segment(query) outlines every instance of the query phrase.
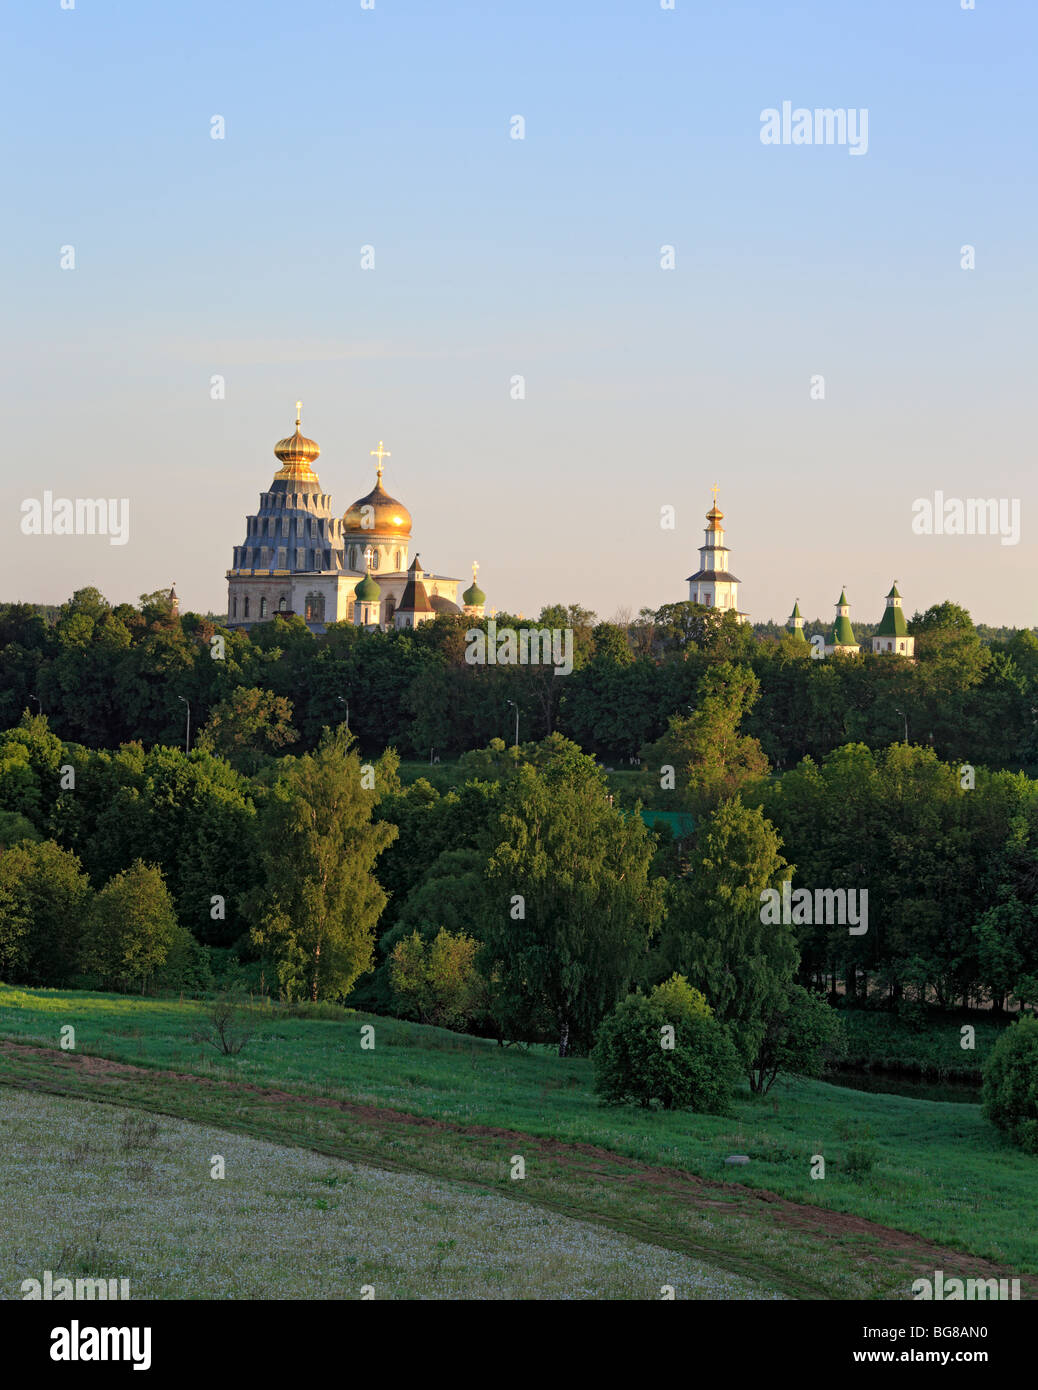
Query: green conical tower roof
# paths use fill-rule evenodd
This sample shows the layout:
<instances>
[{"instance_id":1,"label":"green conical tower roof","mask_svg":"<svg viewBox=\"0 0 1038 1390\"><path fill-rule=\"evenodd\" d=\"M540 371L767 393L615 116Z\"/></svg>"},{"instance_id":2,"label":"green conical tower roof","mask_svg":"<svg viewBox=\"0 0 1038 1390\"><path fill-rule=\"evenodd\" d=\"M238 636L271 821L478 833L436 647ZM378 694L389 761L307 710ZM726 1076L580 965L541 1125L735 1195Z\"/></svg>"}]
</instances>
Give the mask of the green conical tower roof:
<instances>
[{"instance_id":1,"label":"green conical tower roof","mask_svg":"<svg viewBox=\"0 0 1038 1390\"><path fill-rule=\"evenodd\" d=\"M355 588L355 599L364 602L374 602L380 600L381 588L368 572Z\"/></svg>"},{"instance_id":2,"label":"green conical tower roof","mask_svg":"<svg viewBox=\"0 0 1038 1390\"><path fill-rule=\"evenodd\" d=\"M788 621L788 626L793 640L806 643L807 639L803 629L802 621L799 623L795 620L802 619L798 599Z\"/></svg>"},{"instance_id":3,"label":"green conical tower roof","mask_svg":"<svg viewBox=\"0 0 1038 1390\"><path fill-rule=\"evenodd\" d=\"M895 582L887 597L887 604L881 620L876 630L876 637L906 637L908 633L907 623L900 602L901 597Z\"/></svg>"},{"instance_id":4,"label":"green conical tower roof","mask_svg":"<svg viewBox=\"0 0 1038 1390\"><path fill-rule=\"evenodd\" d=\"M835 623L833 641L833 646L857 646L849 616L845 614L839 614ZM838 609L844 607L849 607L848 601L846 597L845 590L841 590L841 594L837 604Z\"/></svg>"}]
</instances>

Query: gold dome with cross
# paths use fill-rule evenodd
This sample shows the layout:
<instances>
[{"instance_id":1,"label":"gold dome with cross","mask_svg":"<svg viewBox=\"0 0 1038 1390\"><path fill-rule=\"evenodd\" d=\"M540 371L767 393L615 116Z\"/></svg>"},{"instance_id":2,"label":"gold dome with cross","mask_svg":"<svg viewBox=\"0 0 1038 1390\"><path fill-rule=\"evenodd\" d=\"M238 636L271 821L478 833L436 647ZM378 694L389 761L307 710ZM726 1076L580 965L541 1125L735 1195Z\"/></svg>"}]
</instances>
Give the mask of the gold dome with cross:
<instances>
[{"instance_id":1,"label":"gold dome with cross","mask_svg":"<svg viewBox=\"0 0 1038 1390\"><path fill-rule=\"evenodd\" d=\"M368 494L354 502L343 516L343 533L369 536L388 535L410 537L412 528L411 514L403 504L389 495L382 486L383 458L392 456L380 439L378 449L369 451L378 460L376 485Z\"/></svg>"}]
</instances>

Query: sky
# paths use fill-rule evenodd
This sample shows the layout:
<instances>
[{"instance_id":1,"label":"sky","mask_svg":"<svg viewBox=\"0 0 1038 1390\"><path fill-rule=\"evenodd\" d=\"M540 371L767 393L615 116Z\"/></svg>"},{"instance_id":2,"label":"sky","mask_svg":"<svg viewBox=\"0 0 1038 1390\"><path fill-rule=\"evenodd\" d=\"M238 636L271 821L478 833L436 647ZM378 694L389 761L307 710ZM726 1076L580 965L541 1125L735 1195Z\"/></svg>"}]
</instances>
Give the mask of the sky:
<instances>
[{"instance_id":1,"label":"sky","mask_svg":"<svg viewBox=\"0 0 1038 1390\"><path fill-rule=\"evenodd\" d=\"M1034 90L1038 7L1028 0L800 0L672 0L335 0L154 4L51 0L8 10L4 93L7 213L2 223L4 449L0 599L58 603L90 584L118 603L176 582L183 610L226 612L226 572L303 399L303 430L321 445L317 471L338 515L371 487L377 442L389 449L384 484L414 515L413 546L427 569L468 580L474 559L490 606L533 616L547 602L581 603L604 618L686 598L716 482L742 607L758 620L830 616L844 585L855 617L875 623L895 577L909 614L949 598L992 625L1034 626L1036 145ZM27 501L52 497L129 499L128 538L24 534ZM1019 536L916 534L917 502L937 495L1019 503ZM792 107L868 113L868 145L762 143L762 111Z\"/></svg>"}]
</instances>

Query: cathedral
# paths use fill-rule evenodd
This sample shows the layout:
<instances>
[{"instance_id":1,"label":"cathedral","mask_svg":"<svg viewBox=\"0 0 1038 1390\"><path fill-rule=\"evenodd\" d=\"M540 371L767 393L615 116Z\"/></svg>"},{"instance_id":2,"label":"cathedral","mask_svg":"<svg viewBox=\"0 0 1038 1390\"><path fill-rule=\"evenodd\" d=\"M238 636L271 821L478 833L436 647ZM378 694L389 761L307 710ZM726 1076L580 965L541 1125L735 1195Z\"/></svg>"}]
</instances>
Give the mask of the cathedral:
<instances>
[{"instance_id":1,"label":"cathedral","mask_svg":"<svg viewBox=\"0 0 1038 1390\"><path fill-rule=\"evenodd\" d=\"M323 491L313 466L321 451L315 441L301 434L301 402L297 402L296 433L278 442L273 451L280 465L255 514L247 516L245 543L234 548L232 567L228 571L228 625L241 628L280 615L299 614L314 633L323 632L328 623L346 621L363 627L383 629L413 627L442 613L483 617L486 597L476 582L477 563L473 565L473 582L458 598L460 579L425 571L417 553L411 558L412 517L406 507L383 489L383 460L391 455L381 445L369 453L377 459L375 486L351 505L340 519L333 513L331 496Z\"/></svg>"}]
</instances>

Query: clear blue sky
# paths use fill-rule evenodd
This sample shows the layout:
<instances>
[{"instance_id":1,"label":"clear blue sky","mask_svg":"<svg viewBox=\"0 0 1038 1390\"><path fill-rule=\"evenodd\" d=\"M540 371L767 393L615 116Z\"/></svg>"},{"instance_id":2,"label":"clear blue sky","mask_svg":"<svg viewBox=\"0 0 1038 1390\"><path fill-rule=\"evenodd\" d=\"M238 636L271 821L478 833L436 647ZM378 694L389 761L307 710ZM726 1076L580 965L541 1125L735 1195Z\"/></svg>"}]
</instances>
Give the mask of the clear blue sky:
<instances>
[{"instance_id":1,"label":"clear blue sky","mask_svg":"<svg viewBox=\"0 0 1038 1390\"><path fill-rule=\"evenodd\" d=\"M340 513L372 483L369 449L386 440L386 485L414 514L414 544L429 568L467 578L474 558L491 605L534 614L545 601L581 602L603 615L684 598L716 480L744 608L757 618L829 614L843 584L859 618L876 621L895 576L909 612L950 597L987 623L1035 624L1036 6L1031 0L923 0L679 1L561 0L374 0L152 4L46 0L8 14L4 98L7 210L2 227L5 315L4 598L56 602L91 582L117 602L176 580L185 607L225 610L225 571L302 397L305 430L321 443L320 477ZM20 502L48 488L57 496L129 497L131 540L22 536ZM761 144L760 112L783 104L869 110L869 152ZM1022 539L913 535L912 501L934 494L1020 498ZM976 245L977 269L959 269L962 244ZM808 399L814 373L826 376L826 401ZM226 377L226 400L209 400L211 375ZM60 247L75 245L76 270L59 269ZM662 245L676 247L676 270L658 268ZM526 377L526 400L509 398L512 375ZM661 506L676 507L676 529L660 530ZM508 138L514 114L526 118L526 140ZM211 116L225 118L226 140L210 139ZM362 245L375 246L375 270L360 269Z\"/></svg>"}]
</instances>

